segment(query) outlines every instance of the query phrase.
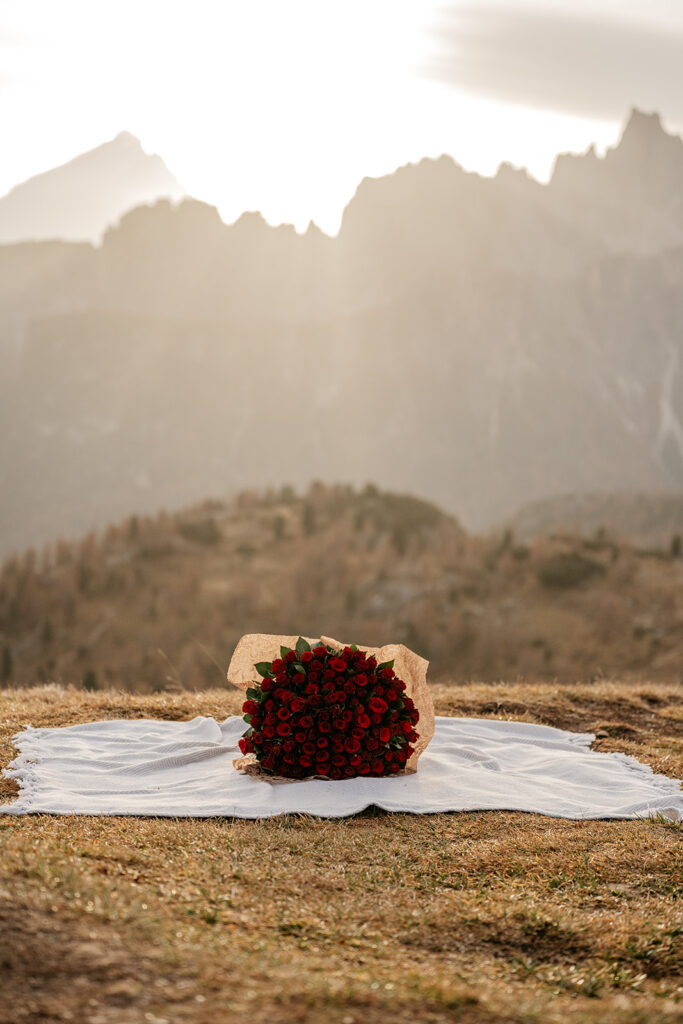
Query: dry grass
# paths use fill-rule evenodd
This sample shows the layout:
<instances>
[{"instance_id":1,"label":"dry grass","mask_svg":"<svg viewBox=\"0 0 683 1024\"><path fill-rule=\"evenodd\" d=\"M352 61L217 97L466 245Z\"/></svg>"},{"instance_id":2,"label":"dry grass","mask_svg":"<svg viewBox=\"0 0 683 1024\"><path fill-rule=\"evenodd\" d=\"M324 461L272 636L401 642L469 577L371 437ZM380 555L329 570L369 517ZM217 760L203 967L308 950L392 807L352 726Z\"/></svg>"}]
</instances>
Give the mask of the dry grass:
<instances>
[{"instance_id":1,"label":"dry grass","mask_svg":"<svg viewBox=\"0 0 683 1024\"><path fill-rule=\"evenodd\" d=\"M537 1022L649 1024L682 1020L683 921L677 899L681 893L681 828L662 822L571 822L509 812L421 816L368 813L342 822L290 817L259 822L50 817L0 818L0 1023L69 1021L91 1024L252 1021L356 1024L383 1021ZM439 713L518 718L604 733L597 749L623 749L670 775L683 777L683 717L679 687L601 683L589 686L499 685L437 686L434 690ZM237 695L218 691L147 696L48 687L0 693L0 759L5 765L12 755L11 737L23 724L58 725L98 718L147 716L180 719L200 713L223 717L237 708ZM10 799L15 785L5 779L0 793Z\"/></svg>"}]
</instances>

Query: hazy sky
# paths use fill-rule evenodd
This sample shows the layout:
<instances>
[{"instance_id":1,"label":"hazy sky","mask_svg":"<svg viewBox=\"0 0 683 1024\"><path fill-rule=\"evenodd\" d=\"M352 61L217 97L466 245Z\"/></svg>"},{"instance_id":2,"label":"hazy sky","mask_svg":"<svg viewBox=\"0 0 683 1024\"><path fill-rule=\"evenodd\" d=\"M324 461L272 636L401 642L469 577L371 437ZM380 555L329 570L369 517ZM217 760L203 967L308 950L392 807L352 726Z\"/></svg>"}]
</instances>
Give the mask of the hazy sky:
<instances>
[{"instance_id":1,"label":"hazy sky","mask_svg":"<svg viewBox=\"0 0 683 1024\"><path fill-rule=\"evenodd\" d=\"M147 151L159 153L189 192L217 205L227 222L246 209L260 209L270 222L291 221L302 229L311 218L331 233L337 229L341 211L363 176L383 174L408 161L448 151L467 168L491 174L503 159L528 167L537 178L547 178L556 152L612 145L631 106L660 110L667 128L683 130L683 0L455 0L449 4L423 0L0 0L0 192L126 130L138 135Z\"/></svg>"}]
</instances>

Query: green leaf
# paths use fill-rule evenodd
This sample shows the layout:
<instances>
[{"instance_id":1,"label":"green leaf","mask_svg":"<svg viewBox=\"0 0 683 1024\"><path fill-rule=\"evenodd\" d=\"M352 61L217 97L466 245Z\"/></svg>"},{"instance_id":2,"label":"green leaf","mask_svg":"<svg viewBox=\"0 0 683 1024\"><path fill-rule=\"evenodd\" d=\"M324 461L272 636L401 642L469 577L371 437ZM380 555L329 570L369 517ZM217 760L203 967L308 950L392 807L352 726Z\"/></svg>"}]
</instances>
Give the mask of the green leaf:
<instances>
[{"instance_id":1,"label":"green leaf","mask_svg":"<svg viewBox=\"0 0 683 1024\"><path fill-rule=\"evenodd\" d=\"M351 644L350 646L350 650L355 653L358 649L357 645L355 644Z\"/></svg>"},{"instance_id":2,"label":"green leaf","mask_svg":"<svg viewBox=\"0 0 683 1024\"><path fill-rule=\"evenodd\" d=\"M259 688L251 687L246 690L246 698L253 700L257 700L262 696L262 692Z\"/></svg>"},{"instance_id":3,"label":"green leaf","mask_svg":"<svg viewBox=\"0 0 683 1024\"><path fill-rule=\"evenodd\" d=\"M245 737L249 737L253 735L254 731L253 727L250 726L249 728L244 734Z\"/></svg>"},{"instance_id":4,"label":"green leaf","mask_svg":"<svg viewBox=\"0 0 683 1024\"><path fill-rule=\"evenodd\" d=\"M246 713L243 717L244 721L248 723L249 725L251 722L251 715L247 714Z\"/></svg>"},{"instance_id":5,"label":"green leaf","mask_svg":"<svg viewBox=\"0 0 683 1024\"><path fill-rule=\"evenodd\" d=\"M303 637L299 637L296 644L296 652L300 655L311 650L311 648L309 644Z\"/></svg>"},{"instance_id":6,"label":"green leaf","mask_svg":"<svg viewBox=\"0 0 683 1024\"><path fill-rule=\"evenodd\" d=\"M377 672L385 668L393 668L394 664L394 659L382 663L377 666Z\"/></svg>"},{"instance_id":7,"label":"green leaf","mask_svg":"<svg viewBox=\"0 0 683 1024\"><path fill-rule=\"evenodd\" d=\"M292 667L293 667L294 672L296 672L303 673L305 676L305 669L303 665L303 664L298 663L294 663Z\"/></svg>"},{"instance_id":8,"label":"green leaf","mask_svg":"<svg viewBox=\"0 0 683 1024\"><path fill-rule=\"evenodd\" d=\"M287 654L289 653L291 649L285 646L280 646L280 655L282 659L285 659Z\"/></svg>"},{"instance_id":9,"label":"green leaf","mask_svg":"<svg viewBox=\"0 0 683 1024\"><path fill-rule=\"evenodd\" d=\"M264 677L273 677L272 662L259 662L254 666L259 674Z\"/></svg>"}]
</instances>

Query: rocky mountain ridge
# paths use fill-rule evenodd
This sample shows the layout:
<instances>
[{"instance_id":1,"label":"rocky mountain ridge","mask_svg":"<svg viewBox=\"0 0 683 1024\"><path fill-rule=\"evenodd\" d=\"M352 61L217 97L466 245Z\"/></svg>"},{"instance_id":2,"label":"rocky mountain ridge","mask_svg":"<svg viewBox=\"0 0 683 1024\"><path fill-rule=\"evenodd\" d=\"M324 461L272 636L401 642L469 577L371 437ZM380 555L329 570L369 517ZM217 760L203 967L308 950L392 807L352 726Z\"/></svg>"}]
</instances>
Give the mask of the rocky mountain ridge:
<instances>
[{"instance_id":1,"label":"rocky mountain ridge","mask_svg":"<svg viewBox=\"0 0 683 1024\"><path fill-rule=\"evenodd\" d=\"M11 550L61 534L72 535L132 511L149 512L249 486L342 479L423 494L459 515L469 528L482 529L509 516L522 503L565 492L683 490L683 246L676 180L683 180L682 145L651 116L633 113L620 144L606 155L561 160L548 187L504 168L493 180L464 172L449 156L407 166L384 178L363 181L346 209L338 237L329 238L313 227L301 236L288 226L272 228L256 213L225 226L214 209L195 200L138 207L106 233L101 247L54 242L0 247L0 469L5 484L0 549Z\"/></svg>"}]
</instances>

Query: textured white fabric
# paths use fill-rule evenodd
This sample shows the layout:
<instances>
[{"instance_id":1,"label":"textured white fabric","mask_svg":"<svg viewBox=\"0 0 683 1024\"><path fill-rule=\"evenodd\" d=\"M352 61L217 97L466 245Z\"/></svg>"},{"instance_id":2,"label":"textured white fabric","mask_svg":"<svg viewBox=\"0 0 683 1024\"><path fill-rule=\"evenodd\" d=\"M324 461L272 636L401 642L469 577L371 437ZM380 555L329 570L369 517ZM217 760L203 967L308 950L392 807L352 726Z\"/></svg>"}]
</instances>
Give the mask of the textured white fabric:
<instances>
[{"instance_id":1,"label":"textured white fabric","mask_svg":"<svg viewBox=\"0 0 683 1024\"><path fill-rule=\"evenodd\" d=\"M19 780L21 792L17 801L0 806L0 812L11 814L32 813L260 818L291 812L330 817L348 816L373 805L389 811L424 813L494 809L524 811L574 819L647 817L660 814L675 820L683 820L683 797L679 782L654 773L627 755L595 753L587 748L595 737L522 722L464 718L437 718L436 732L414 775L383 779L361 778L334 782L318 780L272 785L237 772L231 765L245 724L235 715L221 724L203 716L188 722L122 720L95 722L56 729L27 729L15 739L21 754L4 773Z\"/></svg>"}]
</instances>

